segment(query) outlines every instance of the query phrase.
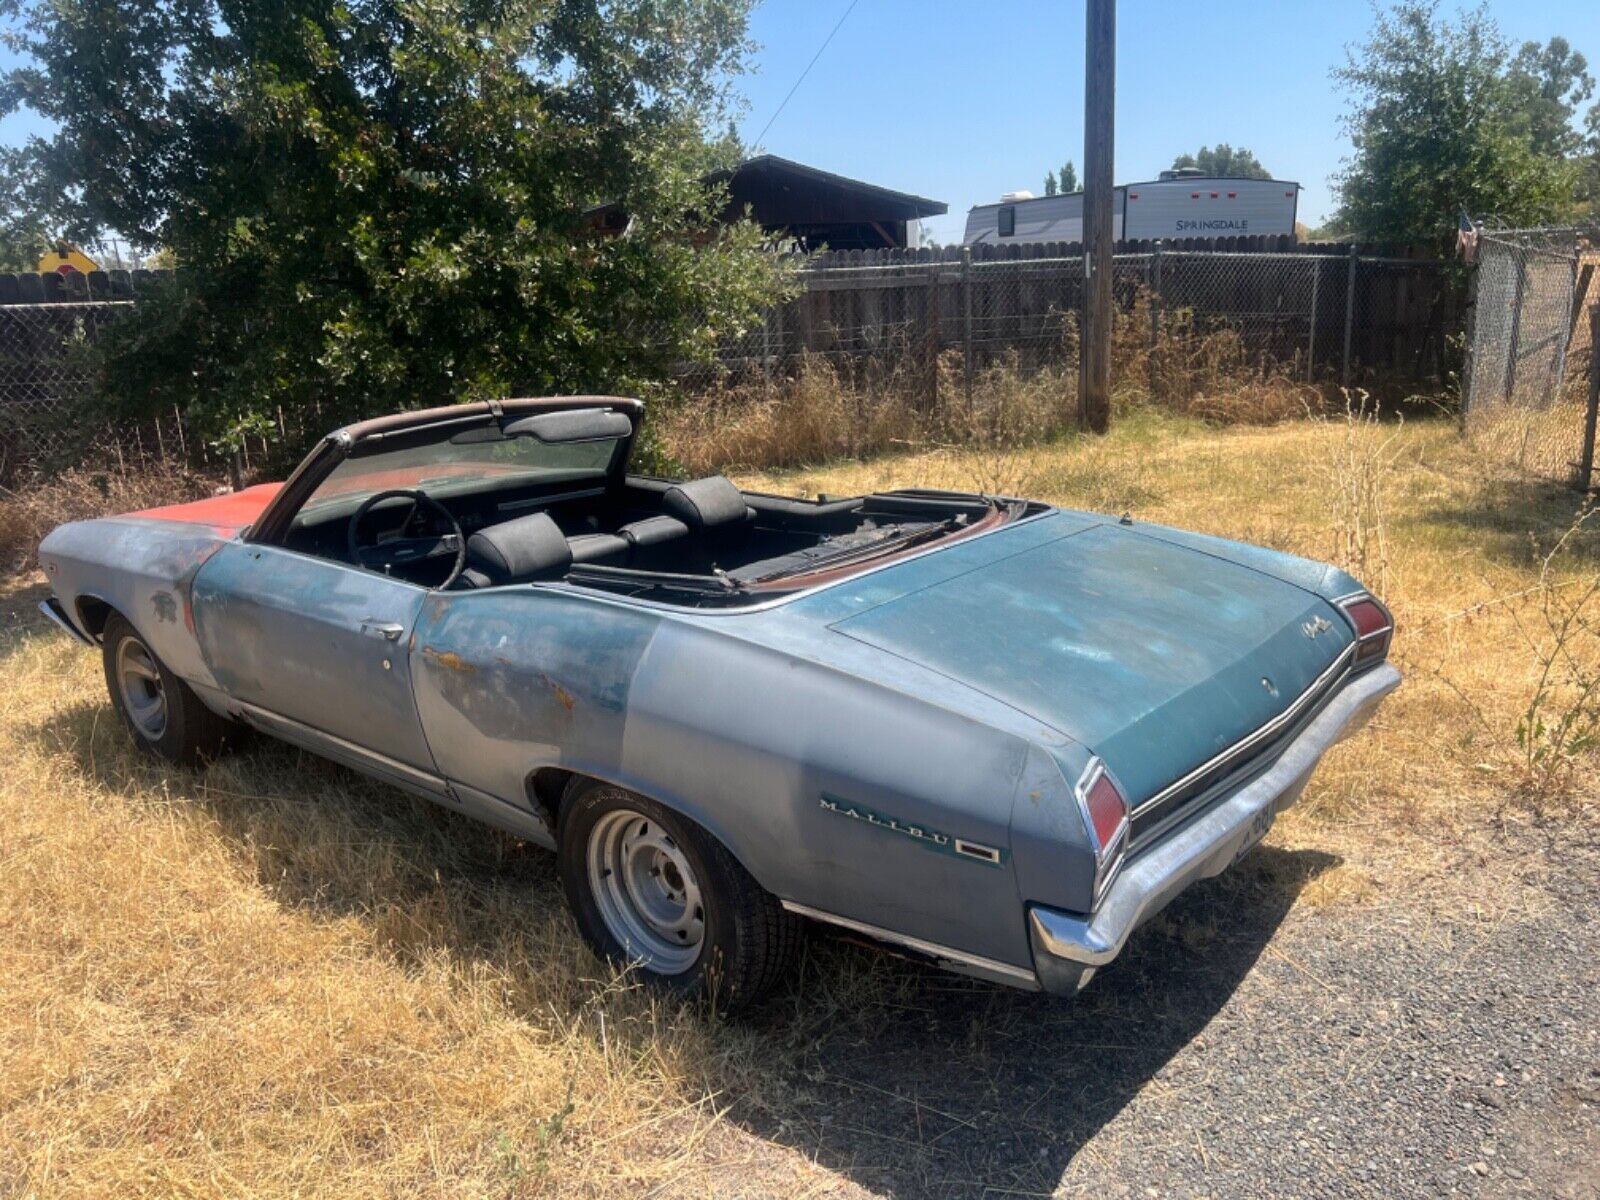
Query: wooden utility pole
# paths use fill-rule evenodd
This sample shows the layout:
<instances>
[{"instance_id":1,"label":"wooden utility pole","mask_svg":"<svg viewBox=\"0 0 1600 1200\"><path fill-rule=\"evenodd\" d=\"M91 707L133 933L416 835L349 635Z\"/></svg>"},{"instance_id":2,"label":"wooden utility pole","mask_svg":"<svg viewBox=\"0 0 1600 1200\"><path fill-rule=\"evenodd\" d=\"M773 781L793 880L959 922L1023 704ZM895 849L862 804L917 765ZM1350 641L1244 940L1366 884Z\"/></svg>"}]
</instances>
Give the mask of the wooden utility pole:
<instances>
[{"instance_id":1,"label":"wooden utility pole","mask_svg":"<svg viewBox=\"0 0 1600 1200\"><path fill-rule=\"evenodd\" d=\"M1086 0L1086 56L1084 186L1084 310L1081 321L1079 409L1080 427L1096 433L1106 433L1110 420L1110 358L1113 310L1114 218L1113 189L1115 64L1115 0Z\"/></svg>"}]
</instances>

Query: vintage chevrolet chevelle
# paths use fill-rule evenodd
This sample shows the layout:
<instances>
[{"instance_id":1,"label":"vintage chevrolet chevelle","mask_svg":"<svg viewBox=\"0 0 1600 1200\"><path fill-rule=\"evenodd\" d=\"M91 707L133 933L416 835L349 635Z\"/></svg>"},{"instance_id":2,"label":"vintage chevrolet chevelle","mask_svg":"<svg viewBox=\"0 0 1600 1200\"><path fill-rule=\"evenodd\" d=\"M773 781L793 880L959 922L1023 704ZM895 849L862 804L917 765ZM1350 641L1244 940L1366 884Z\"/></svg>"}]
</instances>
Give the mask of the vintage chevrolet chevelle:
<instances>
[{"instance_id":1,"label":"vintage chevrolet chevelle","mask_svg":"<svg viewBox=\"0 0 1600 1200\"><path fill-rule=\"evenodd\" d=\"M263 731L553 849L577 925L596 951L656 982L733 1007L750 1001L781 975L809 918L955 970L1016 986L1074 993L1183 887L1233 864L1299 794L1324 751L1364 723L1401 678L1386 659L1393 624L1384 606L1338 569L1246 545L1017 499L921 490L806 501L741 491L721 476L676 483L626 471L643 405L627 398L572 397L468 404L365 421L324 438L284 484L57 528L39 550L54 595L43 607L65 631L102 651L111 700L140 746L178 763L215 755L241 725Z\"/></svg>"}]
</instances>

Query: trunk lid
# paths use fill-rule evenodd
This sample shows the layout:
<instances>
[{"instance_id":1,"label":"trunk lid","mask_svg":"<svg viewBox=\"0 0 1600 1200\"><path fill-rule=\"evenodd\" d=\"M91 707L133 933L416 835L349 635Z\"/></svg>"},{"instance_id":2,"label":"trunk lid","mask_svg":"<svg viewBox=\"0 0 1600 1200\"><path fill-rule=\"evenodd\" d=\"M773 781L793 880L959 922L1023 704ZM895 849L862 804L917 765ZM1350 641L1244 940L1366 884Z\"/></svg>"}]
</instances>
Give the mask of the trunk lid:
<instances>
[{"instance_id":1,"label":"trunk lid","mask_svg":"<svg viewBox=\"0 0 1600 1200\"><path fill-rule=\"evenodd\" d=\"M897 596L831 624L835 631L960 681L1069 736L1106 759L1135 809L1263 727L1293 719L1292 707L1330 669L1353 639L1348 625L1325 599L1261 571L1115 525L1098 523Z\"/></svg>"}]
</instances>

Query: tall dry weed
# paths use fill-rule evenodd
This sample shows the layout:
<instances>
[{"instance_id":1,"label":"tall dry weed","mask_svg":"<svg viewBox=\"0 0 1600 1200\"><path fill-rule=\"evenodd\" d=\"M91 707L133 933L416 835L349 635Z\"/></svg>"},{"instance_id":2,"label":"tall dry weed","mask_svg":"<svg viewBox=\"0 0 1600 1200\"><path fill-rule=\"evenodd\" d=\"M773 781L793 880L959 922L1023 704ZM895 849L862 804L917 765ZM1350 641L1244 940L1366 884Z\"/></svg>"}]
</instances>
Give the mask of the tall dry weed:
<instances>
[{"instance_id":1,"label":"tall dry weed","mask_svg":"<svg viewBox=\"0 0 1600 1200\"><path fill-rule=\"evenodd\" d=\"M1345 393L1343 415L1332 419L1343 426L1326 466L1329 501L1330 560L1383 596L1389 589L1390 556L1386 524L1388 483L1395 469L1401 426L1380 424L1377 408L1364 392Z\"/></svg>"},{"instance_id":2,"label":"tall dry weed","mask_svg":"<svg viewBox=\"0 0 1600 1200\"><path fill-rule=\"evenodd\" d=\"M1573 549L1596 512L1587 505L1552 547L1539 558L1539 574L1530 605L1509 608L1517 633L1539 669L1514 732L1525 786L1535 799L1546 800L1566 793L1583 765L1591 763L1600 747L1600 571L1587 564L1572 572Z\"/></svg>"}]
</instances>

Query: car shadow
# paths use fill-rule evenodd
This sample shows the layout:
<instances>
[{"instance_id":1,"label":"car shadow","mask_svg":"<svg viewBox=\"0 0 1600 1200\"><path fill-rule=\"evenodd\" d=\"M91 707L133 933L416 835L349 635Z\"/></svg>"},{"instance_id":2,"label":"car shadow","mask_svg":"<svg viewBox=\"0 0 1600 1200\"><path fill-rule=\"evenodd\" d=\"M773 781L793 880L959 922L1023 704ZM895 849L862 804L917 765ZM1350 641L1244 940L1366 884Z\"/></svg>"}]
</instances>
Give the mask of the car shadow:
<instances>
[{"instance_id":1,"label":"car shadow","mask_svg":"<svg viewBox=\"0 0 1600 1200\"><path fill-rule=\"evenodd\" d=\"M1340 861L1333 855L1266 844L1225 875L1193 887L1135 936L1121 957L1073 999L1057 998L989 985L825 937L812 936L796 975L756 1011L728 1023L706 1020L716 1054L703 1067L728 1121L763 1140L791 1148L866 1188L902 1197L1051 1193L1090 1137L1134 1098L1222 1010L1308 882ZM412 942L393 949L425 960L444 950L460 961L497 962L513 973L526 967L526 949L505 928L518 921L551 931L582 956L564 908L551 854L311 756L263 739L204 773L173 772L123 746L105 703L85 699L57 710L32 730L42 746L66 758L85 778L111 788L146 788L163 803L194 803L254 860L258 880L279 902L336 917L397 913ZM543 1007L549 997L530 987L529 1004Z\"/></svg>"},{"instance_id":2,"label":"car shadow","mask_svg":"<svg viewBox=\"0 0 1600 1200\"><path fill-rule=\"evenodd\" d=\"M1133 937L1123 954L1074 998L1059 998L995 987L845 946L816 943L796 984L754 1019L787 1049L774 1057L768 1094L786 1097L732 1117L759 1137L786 1143L872 1190L903 1197L1053 1193L1084 1144L1143 1090L1174 1055L1201 1034L1255 963L1305 885L1340 861L1327 853L1263 845L1227 875L1195 885Z\"/></svg>"}]
</instances>

